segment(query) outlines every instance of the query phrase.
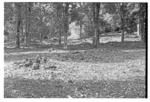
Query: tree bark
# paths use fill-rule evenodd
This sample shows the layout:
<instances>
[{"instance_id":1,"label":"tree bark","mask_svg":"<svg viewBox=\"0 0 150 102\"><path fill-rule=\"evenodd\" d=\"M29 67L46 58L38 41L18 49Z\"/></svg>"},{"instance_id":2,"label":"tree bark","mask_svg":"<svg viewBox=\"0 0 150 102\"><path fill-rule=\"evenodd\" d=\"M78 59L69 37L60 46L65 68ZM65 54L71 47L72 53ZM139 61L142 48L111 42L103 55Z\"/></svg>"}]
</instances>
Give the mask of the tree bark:
<instances>
[{"instance_id":1,"label":"tree bark","mask_svg":"<svg viewBox=\"0 0 150 102\"><path fill-rule=\"evenodd\" d=\"M124 40L124 3L121 3L120 7L120 11L119 14L120 12L121 24L121 41L123 44Z\"/></svg>"},{"instance_id":2,"label":"tree bark","mask_svg":"<svg viewBox=\"0 0 150 102\"><path fill-rule=\"evenodd\" d=\"M100 3L93 3L93 14L94 28L94 32L93 45L96 49L97 48L99 43L99 15Z\"/></svg>"},{"instance_id":3,"label":"tree bark","mask_svg":"<svg viewBox=\"0 0 150 102\"><path fill-rule=\"evenodd\" d=\"M138 23L137 23L137 35L141 41L140 29L141 29L140 21L138 20ZM139 18L138 18L139 19Z\"/></svg>"},{"instance_id":4,"label":"tree bark","mask_svg":"<svg viewBox=\"0 0 150 102\"><path fill-rule=\"evenodd\" d=\"M80 40L82 36L82 24L81 19L79 23L80 23Z\"/></svg>"},{"instance_id":5,"label":"tree bark","mask_svg":"<svg viewBox=\"0 0 150 102\"><path fill-rule=\"evenodd\" d=\"M29 3L28 6L29 4L28 9L29 13L28 20L28 27L29 39L29 44L30 46L31 38L31 28L30 30L31 26L31 5L33 4Z\"/></svg>"},{"instance_id":6,"label":"tree bark","mask_svg":"<svg viewBox=\"0 0 150 102\"><path fill-rule=\"evenodd\" d=\"M61 9L61 5L57 4L57 12L56 10L57 14L57 18L58 20L57 24L57 28L59 35L59 39L58 42L60 46L61 44L61 37L62 33L61 35L62 31L62 18L63 14Z\"/></svg>"},{"instance_id":7,"label":"tree bark","mask_svg":"<svg viewBox=\"0 0 150 102\"><path fill-rule=\"evenodd\" d=\"M29 24L28 19L28 15L29 17L28 12L28 5L29 4L25 3L25 11L26 15L25 24L25 42L27 47L28 45L28 35L29 37L28 30L28 22Z\"/></svg>"},{"instance_id":8,"label":"tree bark","mask_svg":"<svg viewBox=\"0 0 150 102\"><path fill-rule=\"evenodd\" d=\"M123 44L124 40L124 19L122 17L121 24L122 24L121 31L122 35L121 33L121 41Z\"/></svg>"},{"instance_id":9,"label":"tree bark","mask_svg":"<svg viewBox=\"0 0 150 102\"><path fill-rule=\"evenodd\" d=\"M140 28L141 40L145 42L146 42L147 34L147 3L140 3L140 13L139 11L140 15L139 14L140 18L139 16L140 20L140 24L139 22L140 25Z\"/></svg>"},{"instance_id":10,"label":"tree bark","mask_svg":"<svg viewBox=\"0 0 150 102\"><path fill-rule=\"evenodd\" d=\"M25 36L26 40L26 46L29 46L30 44L30 39L31 41L30 37L31 39L30 30L30 23L31 9L31 3L26 3L25 6L26 10L25 8L26 14L26 18L25 22L26 20L25 26L26 24L25 29L25 35L26 37Z\"/></svg>"},{"instance_id":11,"label":"tree bark","mask_svg":"<svg viewBox=\"0 0 150 102\"><path fill-rule=\"evenodd\" d=\"M19 48L20 48L20 32L21 18L21 5L17 3L16 2L17 15L17 27L16 40L16 47Z\"/></svg>"},{"instance_id":12,"label":"tree bark","mask_svg":"<svg viewBox=\"0 0 150 102\"><path fill-rule=\"evenodd\" d=\"M64 34L65 32L64 37L64 49L67 49L67 44L68 30L69 26L68 21L68 13L69 3L65 3L64 12Z\"/></svg>"},{"instance_id":13,"label":"tree bark","mask_svg":"<svg viewBox=\"0 0 150 102\"><path fill-rule=\"evenodd\" d=\"M61 45L61 41L62 31L62 24L59 24L59 40L58 41L59 45Z\"/></svg>"}]
</instances>

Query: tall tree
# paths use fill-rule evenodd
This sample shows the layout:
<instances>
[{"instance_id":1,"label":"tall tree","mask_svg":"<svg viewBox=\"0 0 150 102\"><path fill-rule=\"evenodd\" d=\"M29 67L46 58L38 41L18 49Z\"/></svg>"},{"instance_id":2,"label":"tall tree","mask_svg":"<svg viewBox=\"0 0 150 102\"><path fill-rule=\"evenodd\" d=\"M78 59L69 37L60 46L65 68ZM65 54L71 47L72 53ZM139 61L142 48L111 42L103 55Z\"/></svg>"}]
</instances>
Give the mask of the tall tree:
<instances>
[{"instance_id":1,"label":"tall tree","mask_svg":"<svg viewBox=\"0 0 150 102\"><path fill-rule=\"evenodd\" d=\"M69 18L68 20L69 16L68 18L69 14L68 12L69 8L69 3L64 3L64 15L63 13L64 19L64 48L67 49L67 39L68 35L69 31L68 33L69 27L69 20L68 22Z\"/></svg>"},{"instance_id":2,"label":"tall tree","mask_svg":"<svg viewBox=\"0 0 150 102\"><path fill-rule=\"evenodd\" d=\"M82 30L84 22L83 19L85 15L86 15L84 10L85 10L84 6L85 8L85 4L83 3L77 3L77 5L79 5L78 9L77 10L78 14L77 12L78 16L77 18L79 23L80 29L80 39L82 36Z\"/></svg>"},{"instance_id":3,"label":"tall tree","mask_svg":"<svg viewBox=\"0 0 150 102\"><path fill-rule=\"evenodd\" d=\"M59 35L59 39L58 42L60 46L61 44L61 40L62 32L63 28L62 30L63 25L61 24L63 24L62 19L63 21L63 5L60 3L55 3L56 11L57 22L56 20L57 25L55 26L57 26L57 30L59 34L58 37Z\"/></svg>"},{"instance_id":4,"label":"tall tree","mask_svg":"<svg viewBox=\"0 0 150 102\"><path fill-rule=\"evenodd\" d=\"M93 3L93 16L94 28L94 32L93 43L94 47L98 47L99 41L99 15L100 3Z\"/></svg>"},{"instance_id":5,"label":"tall tree","mask_svg":"<svg viewBox=\"0 0 150 102\"><path fill-rule=\"evenodd\" d=\"M122 32L121 38L121 42L124 42L124 38L125 26L125 4L124 3L120 3L120 11L119 15L120 13L121 25L121 34Z\"/></svg>"},{"instance_id":6,"label":"tall tree","mask_svg":"<svg viewBox=\"0 0 150 102\"><path fill-rule=\"evenodd\" d=\"M25 26L26 30L25 28L26 35L25 33L26 37L26 45L27 47L30 43L31 38L30 27L31 24L30 23L31 19L30 21L31 16L30 18L31 14L31 11L32 3L25 3L26 13L26 21L25 19L26 23L26 28Z\"/></svg>"},{"instance_id":7,"label":"tall tree","mask_svg":"<svg viewBox=\"0 0 150 102\"><path fill-rule=\"evenodd\" d=\"M126 24L126 20L128 16L126 15L128 15L127 8L127 4L129 3L116 3L115 7L116 5L116 11L119 15L120 19L120 24L121 28L120 26L121 30L121 42L124 42L124 37Z\"/></svg>"},{"instance_id":8,"label":"tall tree","mask_svg":"<svg viewBox=\"0 0 150 102\"><path fill-rule=\"evenodd\" d=\"M20 48L20 33L21 19L21 3L15 3L17 13L16 17L16 21L17 25L16 23L17 27L16 40L16 47L19 48Z\"/></svg>"},{"instance_id":9,"label":"tall tree","mask_svg":"<svg viewBox=\"0 0 150 102\"><path fill-rule=\"evenodd\" d=\"M140 3L139 6L140 6L139 17L139 29L141 36L142 41L146 42L147 32L146 28L147 30L147 3Z\"/></svg>"}]
</instances>

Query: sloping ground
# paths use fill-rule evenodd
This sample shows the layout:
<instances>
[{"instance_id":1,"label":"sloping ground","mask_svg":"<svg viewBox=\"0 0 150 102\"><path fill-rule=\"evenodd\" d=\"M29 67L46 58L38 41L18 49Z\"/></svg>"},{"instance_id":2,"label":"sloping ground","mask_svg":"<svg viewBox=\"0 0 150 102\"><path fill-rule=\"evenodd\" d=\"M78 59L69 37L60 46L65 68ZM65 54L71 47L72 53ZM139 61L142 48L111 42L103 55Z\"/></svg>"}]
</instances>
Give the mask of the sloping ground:
<instances>
[{"instance_id":1,"label":"sloping ground","mask_svg":"<svg viewBox=\"0 0 150 102\"><path fill-rule=\"evenodd\" d=\"M32 98L30 97L37 98L64 98L68 97L79 98L108 98L112 97L123 98L142 98L146 97L145 72L145 44L140 42L126 42L122 43L118 42L112 42L115 41L120 41L120 35L115 37L113 35L109 35L109 37L103 37L99 40L102 42L97 49L93 49L92 45L90 44L92 40L88 39L82 41L80 40L75 40L69 43L67 50L62 49L55 45L51 46L47 45L43 47L39 48L39 44L36 45L37 47L33 49L32 48L26 49L13 49L9 48L5 50L5 64L4 68L5 72L5 78L4 97L7 98L13 97L14 98L23 97ZM30 67L20 67L16 64L14 62L23 60L27 58L34 58L39 54L48 58L50 60L45 64L49 65L56 66L56 69L44 69L42 64L40 70L34 70ZM133 40L131 37L125 40L132 40L134 41L139 39L134 37L133 36ZM51 52L47 49L49 47L57 48Z\"/></svg>"},{"instance_id":2,"label":"sloping ground","mask_svg":"<svg viewBox=\"0 0 150 102\"><path fill-rule=\"evenodd\" d=\"M135 77L144 77L145 75L145 62L140 60L136 60L132 61L131 60L127 62L121 63L108 63L94 64L86 63L80 62L82 63L74 62L63 62L59 61L49 60L50 61L46 63L49 65L54 65L58 68L56 70L46 69L41 68L40 70L33 70L29 67L30 68L23 67L19 68L17 65L11 64L5 66L5 77L17 77L30 79L34 79L49 80L54 76L55 79L61 79L65 81L72 80L112 80L127 80L131 78L131 79Z\"/></svg>"},{"instance_id":3,"label":"sloping ground","mask_svg":"<svg viewBox=\"0 0 150 102\"><path fill-rule=\"evenodd\" d=\"M81 97L103 97L101 98L110 97L124 97L131 98L139 97L144 98L146 93L145 92L145 49L135 49L131 47L132 49L126 48L128 49L121 49L117 47L113 48L104 48L94 49L83 51L72 51L64 53L49 53L45 54L45 52L40 56L47 56L49 59L47 63L49 65L55 65L57 70L50 69L46 69L32 70L30 66L29 68L23 67L19 68L18 66L13 64L13 62L9 62L5 63L5 97L50 97L62 97L76 97L74 98ZM33 57L38 54L32 54L27 53L23 55L22 54L14 55L7 55L7 59L16 59L16 55L18 60L24 59L24 57Z\"/></svg>"}]
</instances>

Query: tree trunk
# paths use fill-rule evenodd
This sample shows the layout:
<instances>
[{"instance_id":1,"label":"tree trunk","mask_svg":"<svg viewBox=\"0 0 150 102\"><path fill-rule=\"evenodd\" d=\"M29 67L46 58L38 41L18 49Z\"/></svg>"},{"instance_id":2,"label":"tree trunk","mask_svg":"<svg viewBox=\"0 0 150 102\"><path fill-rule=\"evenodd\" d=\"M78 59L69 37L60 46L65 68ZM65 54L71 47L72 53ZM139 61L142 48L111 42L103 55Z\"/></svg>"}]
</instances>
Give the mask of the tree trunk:
<instances>
[{"instance_id":1,"label":"tree trunk","mask_svg":"<svg viewBox=\"0 0 150 102\"><path fill-rule=\"evenodd\" d=\"M26 16L25 25L25 42L27 47L28 45L28 34L29 36L28 31L28 21L29 23L28 18L28 4L26 2L25 7Z\"/></svg>"},{"instance_id":2,"label":"tree trunk","mask_svg":"<svg viewBox=\"0 0 150 102\"><path fill-rule=\"evenodd\" d=\"M57 29L59 33L59 39L58 42L60 46L61 44L61 37L62 33L61 35L62 31L62 18L63 14L61 8L60 10L59 6L62 6L57 4L57 12L56 10L57 14L57 20L58 18L57 27L59 29Z\"/></svg>"},{"instance_id":3,"label":"tree trunk","mask_svg":"<svg viewBox=\"0 0 150 102\"><path fill-rule=\"evenodd\" d=\"M96 29L95 26L95 3L92 4L93 16L93 30L94 28L93 32L94 30L93 42L93 46L95 46L95 36L96 38L95 34L96 36L95 32L96 34L95 29Z\"/></svg>"},{"instance_id":4,"label":"tree trunk","mask_svg":"<svg viewBox=\"0 0 150 102\"><path fill-rule=\"evenodd\" d=\"M122 32L121 37L121 41L123 44L124 40L124 29L122 29L121 34Z\"/></svg>"},{"instance_id":5,"label":"tree trunk","mask_svg":"<svg viewBox=\"0 0 150 102\"><path fill-rule=\"evenodd\" d=\"M80 40L82 36L82 22L80 20Z\"/></svg>"},{"instance_id":6,"label":"tree trunk","mask_svg":"<svg viewBox=\"0 0 150 102\"><path fill-rule=\"evenodd\" d=\"M42 45L42 41L43 35L42 37L42 32L40 32L40 42Z\"/></svg>"},{"instance_id":7,"label":"tree trunk","mask_svg":"<svg viewBox=\"0 0 150 102\"><path fill-rule=\"evenodd\" d=\"M137 28L137 35L141 41L141 36L140 31L141 27L140 22L138 19Z\"/></svg>"},{"instance_id":8,"label":"tree trunk","mask_svg":"<svg viewBox=\"0 0 150 102\"><path fill-rule=\"evenodd\" d=\"M18 21L17 24L17 29L16 42L16 47L19 48L20 48L20 29L19 31L20 25L20 21Z\"/></svg>"},{"instance_id":9,"label":"tree trunk","mask_svg":"<svg viewBox=\"0 0 150 102\"><path fill-rule=\"evenodd\" d=\"M16 47L19 48L20 48L20 32L21 18L21 5L20 4L16 4L17 14L17 27L16 40Z\"/></svg>"},{"instance_id":10,"label":"tree trunk","mask_svg":"<svg viewBox=\"0 0 150 102\"><path fill-rule=\"evenodd\" d=\"M124 19L122 17L121 24L122 24L121 31L122 35L121 33L121 41L123 44L124 40Z\"/></svg>"},{"instance_id":11,"label":"tree trunk","mask_svg":"<svg viewBox=\"0 0 150 102\"><path fill-rule=\"evenodd\" d=\"M124 3L121 3L120 9L120 13L121 23L121 41L123 44L124 40Z\"/></svg>"},{"instance_id":12,"label":"tree trunk","mask_svg":"<svg viewBox=\"0 0 150 102\"><path fill-rule=\"evenodd\" d=\"M31 3L26 3L25 6L26 10L25 8L26 16L26 21L25 26L26 24L25 29L25 35L26 37L25 36L26 40L26 46L29 46L30 44L30 37L31 39L30 30L30 22L31 8Z\"/></svg>"},{"instance_id":13,"label":"tree trunk","mask_svg":"<svg viewBox=\"0 0 150 102\"><path fill-rule=\"evenodd\" d=\"M31 32L30 28L32 27L30 27L31 25L30 21L31 22L30 16L31 18L31 5L33 4L29 3L27 4L29 5L28 8L29 13L28 18L28 28L29 40L29 44L30 46L31 38Z\"/></svg>"},{"instance_id":14,"label":"tree trunk","mask_svg":"<svg viewBox=\"0 0 150 102\"><path fill-rule=\"evenodd\" d=\"M62 32L60 27L59 32L59 45L61 45L61 34Z\"/></svg>"},{"instance_id":15,"label":"tree trunk","mask_svg":"<svg viewBox=\"0 0 150 102\"><path fill-rule=\"evenodd\" d=\"M144 19L142 17L140 20L140 28L141 40L144 41L145 41L146 38L144 37L146 36L145 33L145 28Z\"/></svg>"},{"instance_id":16,"label":"tree trunk","mask_svg":"<svg viewBox=\"0 0 150 102\"><path fill-rule=\"evenodd\" d=\"M94 3L93 6L93 14L94 28L94 32L93 45L96 49L97 48L99 43L99 15L100 3Z\"/></svg>"},{"instance_id":17,"label":"tree trunk","mask_svg":"<svg viewBox=\"0 0 150 102\"><path fill-rule=\"evenodd\" d=\"M64 34L65 32L64 37L64 49L67 49L67 44L68 30L69 27L68 22L68 13L69 3L64 3L66 4L64 8Z\"/></svg>"},{"instance_id":18,"label":"tree trunk","mask_svg":"<svg viewBox=\"0 0 150 102\"><path fill-rule=\"evenodd\" d=\"M140 25L140 28L141 40L145 42L146 42L147 34L147 3L140 3L140 18L139 16L140 20L140 24L139 22Z\"/></svg>"},{"instance_id":19,"label":"tree trunk","mask_svg":"<svg viewBox=\"0 0 150 102\"><path fill-rule=\"evenodd\" d=\"M143 40L146 44L148 38L147 34L148 30L147 27L148 29L148 18L146 17L148 17L147 13L148 7L148 3L143 4L145 5L145 9L144 7L145 10L144 15L143 19L144 17L144 35Z\"/></svg>"},{"instance_id":20,"label":"tree trunk","mask_svg":"<svg viewBox=\"0 0 150 102\"><path fill-rule=\"evenodd\" d=\"M137 35L141 41L141 35L140 28L141 30L140 19L140 12L138 16L137 29ZM140 7L140 4L137 6Z\"/></svg>"}]
</instances>

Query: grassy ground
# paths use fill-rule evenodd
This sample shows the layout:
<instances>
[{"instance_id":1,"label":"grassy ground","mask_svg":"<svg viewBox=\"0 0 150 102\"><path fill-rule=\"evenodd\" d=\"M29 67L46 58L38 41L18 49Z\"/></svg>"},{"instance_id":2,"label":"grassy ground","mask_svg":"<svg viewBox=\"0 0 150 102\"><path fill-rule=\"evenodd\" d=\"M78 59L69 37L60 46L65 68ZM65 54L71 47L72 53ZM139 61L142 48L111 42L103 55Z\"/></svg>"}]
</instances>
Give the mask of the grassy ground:
<instances>
[{"instance_id":1,"label":"grassy ground","mask_svg":"<svg viewBox=\"0 0 150 102\"><path fill-rule=\"evenodd\" d=\"M62 49L61 47L55 46L56 50L49 52L47 47L51 47L53 45L49 45L44 47L40 47L24 49L19 49L5 48L5 77L4 98L16 98L20 97L35 98L70 98L68 97L77 98L136 98L144 98L146 93L145 92L145 48L144 43L138 42L126 42L122 44L118 42L112 42L100 44L97 49L93 49L91 44L87 42L81 43L80 44L78 40L78 44L70 45L67 50ZM26 67L19 68L18 65L15 65L14 62L22 60L26 58L33 58L38 55L39 55L48 57L48 61L46 64L56 65L56 70L51 69L47 69L31 70L31 67L25 68Z\"/></svg>"}]
</instances>

